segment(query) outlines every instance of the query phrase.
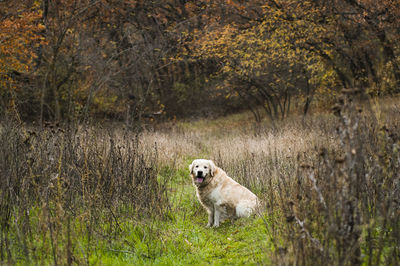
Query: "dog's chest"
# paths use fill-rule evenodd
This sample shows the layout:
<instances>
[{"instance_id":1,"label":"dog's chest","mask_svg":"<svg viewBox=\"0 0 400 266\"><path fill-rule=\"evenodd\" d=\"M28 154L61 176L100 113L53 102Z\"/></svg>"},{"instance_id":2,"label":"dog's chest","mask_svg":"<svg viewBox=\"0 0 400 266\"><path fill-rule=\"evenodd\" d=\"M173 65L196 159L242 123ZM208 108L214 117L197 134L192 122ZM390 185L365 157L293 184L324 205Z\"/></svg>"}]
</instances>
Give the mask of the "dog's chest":
<instances>
[{"instance_id":1,"label":"dog's chest","mask_svg":"<svg viewBox=\"0 0 400 266\"><path fill-rule=\"evenodd\" d=\"M204 204L210 206L212 206L221 202L221 186L217 186L210 191L205 192L199 191L199 197Z\"/></svg>"},{"instance_id":2,"label":"dog's chest","mask_svg":"<svg viewBox=\"0 0 400 266\"><path fill-rule=\"evenodd\" d=\"M218 203L221 199L221 186L217 186L217 187L213 189L209 195L209 199L214 203Z\"/></svg>"}]
</instances>

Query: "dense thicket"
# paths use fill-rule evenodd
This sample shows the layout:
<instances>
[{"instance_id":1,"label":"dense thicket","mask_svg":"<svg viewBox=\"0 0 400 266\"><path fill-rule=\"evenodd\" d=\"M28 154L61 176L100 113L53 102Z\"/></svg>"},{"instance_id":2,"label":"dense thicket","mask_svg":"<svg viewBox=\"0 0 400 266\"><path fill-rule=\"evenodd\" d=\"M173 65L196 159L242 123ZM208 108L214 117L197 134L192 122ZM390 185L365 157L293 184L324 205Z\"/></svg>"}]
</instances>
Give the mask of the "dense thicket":
<instances>
[{"instance_id":1,"label":"dense thicket","mask_svg":"<svg viewBox=\"0 0 400 266\"><path fill-rule=\"evenodd\" d=\"M400 3L394 0L372 1L368 0L302 1L295 0L243 1L236 0L166 1L67 0L61 1L8 0L0 2L0 92L1 110L17 114L27 119L39 121L81 120L91 117L110 117L120 119L131 125L139 124L144 119L214 113L222 113L240 108L250 108L257 119L261 119L260 105L272 119L285 117L290 110L293 96L307 111L312 100L317 98L327 103L341 88L358 87L368 93L378 94L399 92L400 70L399 53Z\"/></svg>"}]
</instances>

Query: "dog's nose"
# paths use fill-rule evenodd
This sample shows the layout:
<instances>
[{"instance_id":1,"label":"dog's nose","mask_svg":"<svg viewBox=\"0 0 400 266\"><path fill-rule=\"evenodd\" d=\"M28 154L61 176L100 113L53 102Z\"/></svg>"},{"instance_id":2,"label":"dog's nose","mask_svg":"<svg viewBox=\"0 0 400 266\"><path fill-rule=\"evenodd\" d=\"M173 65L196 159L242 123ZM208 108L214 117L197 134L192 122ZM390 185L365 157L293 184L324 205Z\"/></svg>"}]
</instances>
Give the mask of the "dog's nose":
<instances>
[{"instance_id":1,"label":"dog's nose","mask_svg":"<svg viewBox=\"0 0 400 266\"><path fill-rule=\"evenodd\" d=\"M202 176L203 175L203 171L198 171L197 174L198 176Z\"/></svg>"}]
</instances>

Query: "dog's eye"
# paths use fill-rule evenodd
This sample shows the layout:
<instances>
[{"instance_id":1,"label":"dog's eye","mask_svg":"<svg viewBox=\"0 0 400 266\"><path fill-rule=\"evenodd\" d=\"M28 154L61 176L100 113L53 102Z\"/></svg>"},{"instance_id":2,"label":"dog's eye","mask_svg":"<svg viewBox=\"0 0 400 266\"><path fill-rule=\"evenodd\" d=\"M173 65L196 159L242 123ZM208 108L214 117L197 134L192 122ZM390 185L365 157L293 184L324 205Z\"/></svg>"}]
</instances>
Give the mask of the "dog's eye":
<instances>
[{"instance_id":1,"label":"dog's eye","mask_svg":"<svg viewBox=\"0 0 400 266\"><path fill-rule=\"evenodd\" d=\"M207 166L203 167L206 169L207 169Z\"/></svg>"},{"instance_id":2,"label":"dog's eye","mask_svg":"<svg viewBox=\"0 0 400 266\"><path fill-rule=\"evenodd\" d=\"M196 168L200 167L198 166L197 164Z\"/></svg>"}]
</instances>

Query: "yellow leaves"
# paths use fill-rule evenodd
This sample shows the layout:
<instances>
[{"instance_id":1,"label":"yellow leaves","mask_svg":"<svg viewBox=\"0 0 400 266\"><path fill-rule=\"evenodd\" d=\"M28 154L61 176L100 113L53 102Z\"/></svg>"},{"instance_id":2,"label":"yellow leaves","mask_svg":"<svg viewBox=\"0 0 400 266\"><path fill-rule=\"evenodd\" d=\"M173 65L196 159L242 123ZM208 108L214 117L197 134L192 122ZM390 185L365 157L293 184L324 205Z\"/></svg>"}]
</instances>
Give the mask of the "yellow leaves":
<instances>
[{"instance_id":1,"label":"yellow leaves","mask_svg":"<svg viewBox=\"0 0 400 266\"><path fill-rule=\"evenodd\" d=\"M204 18L209 22L204 28L196 29L184 36L186 46L190 52L180 52L178 60L189 57L193 60L214 60L220 64L219 73L225 76L223 77L245 80L249 78L262 78L268 76L272 76L270 72L281 71L294 76L298 74L300 65L312 65L315 69L311 72L321 78L324 71L319 55L312 48L314 43L318 44L327 33L332 30L324 24L320 23L315 19L319 11L316 6L308 1L284 1L276 0L277 6L270 2L261 7L263 14L255 20L244 25L233 24L217 19ZM271 80L273 84L271 86L289 86L287 79L276 77ZM324 82L330 80L325 84L332 84L333 76L327 76ZM317 86L321 83L321 79L311 81ZM327 48L325 52L329 55L332 49ZM229 88L229 85L224 84L225 88Z\"/></svg>"},{"instance_id":2,"label":"yellow leaves","mask_svg":"<svg viewBox=\"0 0 400 266\"><path fill-rule=\"evenodd\" d=\"M36 9L40 9L42 3L43 2L39 0L35 0L33 3L33 6L32 7Z\"/></svg>"}]
</instances>

